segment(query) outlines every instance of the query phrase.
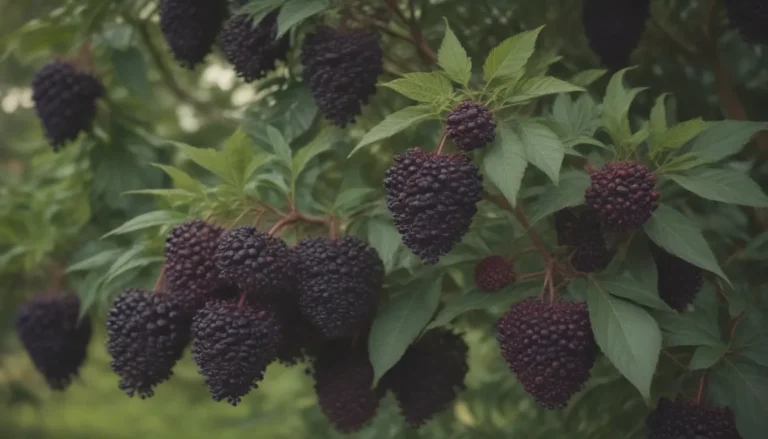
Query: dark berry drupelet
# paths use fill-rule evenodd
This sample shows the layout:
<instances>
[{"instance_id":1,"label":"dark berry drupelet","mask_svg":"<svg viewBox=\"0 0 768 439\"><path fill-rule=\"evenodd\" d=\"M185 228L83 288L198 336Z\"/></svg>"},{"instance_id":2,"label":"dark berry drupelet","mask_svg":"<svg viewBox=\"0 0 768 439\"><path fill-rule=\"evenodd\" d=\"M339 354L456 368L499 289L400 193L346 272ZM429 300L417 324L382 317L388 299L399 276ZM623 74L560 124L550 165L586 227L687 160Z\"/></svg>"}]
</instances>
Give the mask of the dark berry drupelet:
<instances>
[{"instance_id":1,"label":"dark berry drupelet","mask_svg":"<svg viewBox=\"0 0 768 439\"><path fill-rule=\"evenodd\" d=\"M277 11L269 14L258 23L254 25L252 17L246 13L234 16L227 21L220 35L220 43L225 56L234 67L237 74L247 82L252 82L263 77L268 72L274 69L277 60L286 58L289 45L288 35L284 35L280 39L276 39L277 33Z\"/></svg>"},{"instance_id":2,"label":"dark berry drupelet","mask_svg":"<svg viewBox=\"0 0 768 439\"><path fill-rule=\"evenodd\" d=\"M393 167L386 171L385 184L388 210L393 214L396 227L402 236L404 244L425 262L431 264L436 263L441 255L448 253L462 238L468 231L477 209L476 205L482 198L483 186L482 177L478 169L464 153L445 155L424 152L419 148L412 148L404 155L395 156Z\"/></svg>"},{"instance_id":3,"label":"dark berry drupelet","mask_svg":"<svg viewBox=\"0 0 768 439\"><path fill-rule=\"evenodd\" d=\"M191 318L189 297L160 293L132 288L124 291L114 302L106 322L108 333L107 349L112 358L111 366L114 372L120 377L119 388L131 396L137 394L143 399L154 395L154 387L171 377L173 367L180 358L189 341Z\"/></svg>"},{"instance_id":4,"label":"dark berry drupelet","mask_svg":"<svg viewBox=\"0 0 768 439\"><path fill-rule=\"evenodd\" d=\"M503 356L527 392L531 394L540 405L549 408L561 408L566 406L571 396L581 389L590 376L590 371L595 361L598 349L592 333L587 307L584 303L570 302L544 303L538 299L528 299L513 305L507 313L497 321L498 339Z\"/></svg>"},{"instance_id":5,"label":"dark berry drupelet","mask_svg":"<svg viewBox=\"0 0 768 439\"><path fill-rule=\"evenodd\" d=\"M656 246L652 246L652 253L656 264L658 276L658 288L659 296L672 308L681 312L685 310L687 306L693 302L703 285L703 270L696 266L667 252Z\"/></svg>"},{"instance_id":6,"label":"dark berry drupelet","mask_svg":"<svg viewBox=\"0 0 768 439\"><path fill-rule=\"evenodd\" d=\"M80 305L79 297L69 294L49 294L33 298L20 305L16 312L15 326L19 339L35 366L45 378L51 390L63 390L68 387L85 360L88 346L92 333L91 320L86 316L78 320Z\"/></svg>"},{"instance_id":7,"label":"dark berry drupelet","mask_svg":"<svg viewBox=\"0 0 768 439\"><path fill-rule=\"evenodd\" d=\"M582 20L589 45L598 56L603 64L610 69L617 70L628 66L632 52L636 49L645 31L646 21L650 16L650 0L585 0L583 8Z\"/></svg>"},{"instance_id":8,"label":"dark berry drupelet","mask_svg":"<svg viewBox=\"0 0 768 439\"><path fill-rule=\"evenodd\" d=\"M587 189L585 194L587 205L599 213L603 225L607 231L616 232L623 232L640 227L650 218L653 212L658 206L659 193L655 191L656 177L644 166L634 162L610 162L599 169L590 170L591 186Z\"/></svg>"},{"instance_id":9,"label":"dark berry drupelet","mask_svg":"<svg viewBox=\"0 0 768 439\"><path fill-rule=\"evenodd\" d=\"M474 282L479 289L485 292L493 292L498 291L515 282L516 276L513 264L506 258L500 255L492 255L484 258L477 262L474 268Z\"/></svg>"},{"instance_id":10,"label":"dark berry drupelet","mask_svg":"<svg viewBox=\"0 0 768 439\"><path fill-rule=\"evenodd\" d=\"M227 298L232 292L227 282L220 278L219 271L214 261L214 257L220 236L225 231L216 225L210 224L197 219L183 223L174 227L166 238L165 253L165 276L170 290L177 294L186 295L195 300L195 309L203 306L206 301L216 298Z\"/></svg>"},{"instance_id":11,"label":"dark berry drupelet","mask_svg":"<svg viewBox=\"0 0 768 439\"><path fill-rule=\"evenodd\" d=\"M344 433L357 431L367 424L376 414L383 392L379 389L373 389L373 368L369 360L368 353L363 342L352 348L348 340L329 343L314 362L313 373L315 381L315 390L321 410L337 431Z\"/></svg>"},{"instance_id":12,"label":"dark berry drupelet","mask_svg":"<svg viewBox=\"0 0 768 439\"><path fill-rule=\"evenodd\" d=\"M294 304L280 304L278 311L278 315L281 323L282 331L281 342L277 351L277 360L283 364L288 366L292 366L316 357L326 343L322 333L315 328L302 314L298 306Z\"/></svg>"},{"instance_id":13,"label":"dark berry drupelet","mask_svg":"<svg viewBox=\"0 0 768 439\"><path fill-rule=\"evenodd\" d=\"M302 240L293 249L297 263L297 271L299 279L299 306L304 317L327 337L352 336L373 317L378 304L384 275L384 267L377 251L356 237L348 236L338 240L323 238L310 238Z\"/></svg>"},{"instance_id":14,"label":"dark berry drupelet","mask_svg":"<svg viewBox=\"0 0 768 439\"><path fill-rule=\"evenodd\" d=\"M225 232L221 235L214 259L223 279L234 284L254 298L263 299L286 300L295 293L296 279L296 270L295 261L292 253L282 240L273 237L251 226L240 226Z\"/></svg>"},{"instance_id":15,"label":"dark berry drupelet","mask_svg":"<svg viewBox=\"0 0 768 439\"><path fill-rule=\"evenodd\" d=\"M160 28L169 46L174 57L181 66L191 69L203 61L206 56L210 53L227 15L227 0L161 0L160 7Z\"/></svg>"},{"instance_id":16,"label":"dark berry drupelet","mask_svg":"<svg viewBox=\"0 0 768 439\"><path fill-rule=\"evenodd\" d=\"M573 246L576 242L576 238L578 221L578 217L572 209L567 208L559 211L554 214L554 224L558 246Z\"/></svg>"},{"instance_id":17,"label":"dark berry drupelet","mask_svg":"<svg viewBox=\"0 0 768 439\"><path fill-rule=\"evenodd\" d=\"M697 439L701 438L716 439L743 439L736 428L734 415L730 409L718 407L704 403L699 405L690 400L679 397L673 400L666 398L661 398L657 407L646 419L647 439Z\"/></svg>"},{"instance_id":18,"label":"dark berry drupelet","mask_svg":"<svg viewBox=\"0 0 768 439\"><path fill-rule=\"evenodd\" d=\"M89 73L77 69L73 64L63 61L55 61L47 64L36 72L32 81L33 99L36 113L41 121L45 134L54 150L57 151L67 143L76 139L80 133L89 130L96 114L96 100L104 95L104 88L100 81Z\"/></svg>"},{"instance_id":19,"label":"dark berry drupelet","mask_svg":"<svg viewBox=\"0 0 768 439\"><path fill-rule=\"evenodd\" d=\"M465 389L464 381L468 371L468 346L461 336L444 329L437 329L429 332L408 348L405 354L387 374L383 381L394 393L406 422L413 428L418 428L440 412L448 408L456 398L459 392Z\"/></svg>"},{"instance_id":20,"label":"dark berry drupelet","mask_svg":"<svg viewBox=\"0 0 768 439\"><path fill-rule=\"evenodd\" d=\"M260 382L268 365L276 359L277 352L282 340L282 327L274 307L256 304L239 306L236 302L210 301L195 316L192 323L193 355L213 399L218 402L225 399L234 406Z\"/></svg>"},{"instance_id":21,"label":"dark berry drupelet","mask_svg":"<svg viewBox=\"0 0 768 439\"><path fill-rule=\"evenodd\" d=\"M352 122L361 113L362 107L376 90L376 79L383 71L383 53L376 34L368 31L342 31L323 26L306 36L302 47L301 60L304 69L303 76L322 114L333 124L342 127Z\"/></svg>"},{"instance_id":22,"label":"dark berry drupelet","mask_svg":"<svg viewBox=\"0 0 768 439\"><path fill-rule=\"evenodd\" d=\"M748 41L755 43L768 44L768 3L764 0L725 0L725 5L728 16L732 26L738 29L744 38Z\"/></svg>"},{"instance_id":23,"label":"dark berry drupelet","mask_svg":"<svg viewBox=\"0 0 768 439\"><path fill-rule=\"evenodd\" d=\"M495 139L495 133L496 123L493 114L488 108L481 104L470 100L465 100L455 107L448 115L446 121L446 128L447 136L462 150L467 152L481 148L490 143Z\"/></svg>"},{"instance_id":24,"label":"dark berry drupelet","mask_svg":"<svg viewBox=\"0 0 768 439\"><path fill-rule=\"evenodd\" d=\"M580 215L577 220L573 232L573 243L575 249L571 257L571 264L577 271L589 273L602 270L607 267L612 258L613 254L609 249L602 231L601 222L599 217L595 211L591 210L587 210Z\"/></svg>"}]
</instances>

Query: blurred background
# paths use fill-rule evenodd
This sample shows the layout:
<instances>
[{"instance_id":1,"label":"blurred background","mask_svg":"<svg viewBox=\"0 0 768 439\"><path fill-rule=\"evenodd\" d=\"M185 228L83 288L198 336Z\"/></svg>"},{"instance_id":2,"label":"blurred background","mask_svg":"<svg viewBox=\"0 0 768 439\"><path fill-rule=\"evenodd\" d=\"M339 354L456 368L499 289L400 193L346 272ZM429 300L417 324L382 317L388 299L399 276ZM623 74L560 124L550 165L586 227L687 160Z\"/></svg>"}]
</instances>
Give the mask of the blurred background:
<instances>
[{"instance_id":1,"label":"blurred background","mask_svg":"<svg viewBox=\"0 0 768 439\"><path fill-rule=\"evenodd\" d=\"M133 217L154 209L152 198L121 195L126 191L169 186L164 175L148 163L177 160L159 139L182 141L197 146L214 146L241 122L270 120L284 131L301 123L284 105L299 103L312 121L317 111L306 101L307 93L289 68L282 68L254 86L240 81L218 52L208 57L205 65L188 72L173 63L157 27L156 0L0 0L0 359L0 438L223 438L337 438L316 406L312 384L303 367L271 366L262 385L235 408L212 402L187 352L172 376L148 401L127 397L119 390L105 349L104 316L111 297L126 285L152 285L158 265L137 266L118 275L96 292L97 279L84 272L61 274L74 263L110 248L129 248L130 236L104 242L98 237ZM641 436L645 405L633 389L608 365L598 364L587 390L566 411L550 412L537 408L506 369L492 334L492 322L504 309L469 312L458 321L471 347L468 388L452 408L417 432L403 427L392 398L388 396L372 426L351 437L366 438L432 437L449 438L597 438L599 430L612 438ZM768 48L744 43L719 11L716 17L716 42L723 59L715 60L703 49L707 40L701 25L701 12L708 0L653 0L653 17L632 62L640 66L628 75L631 85L650 87L654 93L641 95L632 111L646 116L655 96L671 91L678 119L723 119L731 109L722 107L723 92L736 97L750 120L768 120ZM515 32L547 24L542 43L564 57L553 66L553 75L565 78L585 69L601 67L585 40L580 19L581 2L572 0L417 0L425 37L433 48L439 46L445 16L474 60L482 60L491 48ZM12 327L17 304L38 292L58 289L76 290L91 309L95 332L81 377L65 393L51 393L21 348ZM75 53L87 34L92 36L97 72L109 90L110 106L99 114L108 128L55 155L49 148L33 109L29 85L35 70L54 57ZM381 114L406 104L392 93L381 89L349 135L356 137L381 119ZM385 37L386 52L395 55L386 62L395 71L424 69L411 46ZM741 209L702 215L702 228L724 232L723 221L748 222ZM402 147L418 143L419 133L411 133L391 139ZM744 165L765 182L763 167L751 162ZM594 85L601 96L605 81ZM390 159L383 156L376 170ZM459 266L465 276L471 268Z\"/></svg>"}]
</instances>

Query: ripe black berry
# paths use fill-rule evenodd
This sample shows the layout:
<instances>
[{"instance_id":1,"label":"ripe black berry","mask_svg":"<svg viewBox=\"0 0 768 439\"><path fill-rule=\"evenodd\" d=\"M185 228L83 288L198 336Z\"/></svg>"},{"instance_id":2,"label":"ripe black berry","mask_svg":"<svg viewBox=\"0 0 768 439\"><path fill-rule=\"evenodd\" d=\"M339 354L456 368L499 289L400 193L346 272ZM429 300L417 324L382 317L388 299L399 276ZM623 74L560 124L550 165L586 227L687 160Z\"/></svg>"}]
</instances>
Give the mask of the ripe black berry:
<instances>
[{"instance_id":1,"label":"ripe black berry","mask_svg":"<svg viewBox=\"0 0 768 439\"><path fill-rule=\"evenodd\" d=\"M376 250L357 238L348 236L338 240L322 238L309 238L303 240L292 249L296 255L297 271L299 278L299 306L303 315L327 337L352 336L373 317L378 304L383 280L384 269L383 264Z\"/></svg>"},{"instance_id":2,"label":"ripe black berry","mask_svg":"<svg viewBox=\"0 0 768 439\"><path fill-rule=\"evenodd\" d=\"M738 29L744 38L750 42L768 44L768 4L763 0L725 0L725 5L731 25Z\"/></svg>"},{"instance_id":3,"label":"ripe black berry","mask_svg":"<svg viewBox=\"0 0 768 439\"><path fill-rule=\"evenodd\" d=\"M465 100L455 107L448 115L446 121L446 131L449 138L462 150L468 152L482 147L492 142L495 138L495 133L496 123L492 113L488 108L481 104L470 100Z\"/></svg>"},{"instance_id":4,"label":"ripe black berry","mask_svg":"<svg viewBox=\"0 0 768 439\"><path fill-rule=\"evenodd\" d=\"M143 399L154 395L154 387L172 376L172 368L181 356L189 340L191 317L188 297L154 292L137 289L126 289L115 301L109 313L106 323L108 331L107 350L112 357L111 368L120 377L119 388L131 396L137 394Z\"/></svg>"},{"instance_id":5,"label":"ripe black berry","mask_svg":"<svg viewBox=\"0 0 768 439\"><path fill-rule=\"evenodd\" d=\"M372 389L373 379L373 371L364 342L355 347L350 346L347 340L343 342L331 342L315 360L313 373L315 381L315 390L321 410L338 432L349 433L360 429L368 423L376 414L383 391Z\"/></svg>"},{"instance_id":6,"label":"ripe black berry","mask_svg":"<svg viewBox=\"0 0 768 439\"><path fill-rule=\"evenodd\" d=\"M743 439L736 427L733 412L729 409L706 404L697 404L692 401L679 397L673 401L667 398L661 398L657 407L646 419L647 439L696 439L700 438L721 439Z\"/></svg>"},{"instance_id":7,"label":"ripe black berry","mask_svg":"<svg viewBox=\"0 0 768 439\"><path fill-rule=\"evenodd\" d=\"M574 302L559 302L552 304L546 304L537 299L529 299L513 305L510 310L497 321L498 339L503 356L527 392L531 394L540 405L549 408L561 408L566 406L571 396L578 391L588 379L597 354L597 346L593 337L586 304Z\"/></svg>"},{"instance_id":8,"label":"ripe black berry","mask_svg":"<svg viewBox=\"0 0 768 439\"><path fill-rule=\"evenodd\" d=\"M393 214L396 227L402 236L404 244L428 264L436 263L441 255L448 253L462 238L468 231L474 215L477 211L476 203L482 199L482 178L478 169L464 153L445 155L424 152L419 148L412 148L404 155L396 156L392 167L386 172L385 185L388 209Z\"/></svg>"},{"instance_id":9,"label":"ripe black berry","mask_svg":"<svg viewBox=\"0 0 768 439\"><path fill-rule=\"evenodd\" d=\"M220 31L227 12L227 0L161 0L160 7L160 28L169 46L174 57L182 66L190 69L202 62L207 54L211 52L212 47Z\"/></svg>"},{"instance_id":10,"label":"ripe black berry","mask_svg":"<svg viewBox=\"0 0 768 439\"><path fill-rule=\"evenodd\" d=\"M287 34L276 41L277 31L277 12L272 12L255 25L251 16L247 14L236 15L228 20L223 29L220 37L222 49L227 60L232 63L238 75L242 77L247 83L263 77L268 72L274 69L277 60L286 58L289 45L289 40Z\"/></svg>"},{"instance_id":11,"label":"ripe black berry","mask_svg":"<svg viewBox=\"0 0 768 439\"><path fill-rule=\"evenodd\" d=\"M613 70L617 70L628 66L631 54L638 45L645 30L645 22L650 16L650 0L629 0L625 1L605 0L585 0L582 18L588 43L592 49L599 57L604 65Z\"/></svg>"},{"instance_id":12,"label":"ripe black berry","mask_svg":"<svg viewBox=\"0 0 768 439\"><path fill-rule=\"evenodd\" d=\"M369 96L375 93L377 77L383 72L383 52L375 33L364 31L342 31L323 26L317 28L314 32L306 36L302 48L301 59L304 69L304 79L309 85L312 94L320 110L329 121L341 127L353 122L356 116L361 114L362 106L367 103Z\"/></svg>"},{"instance_id":13,"label":"ripe black berry","mask_svg":"<svg viewBox=\"0 0 768 439\"><path fill-rule=\"evenodd\" d=\"M458 393L465 388L464 380L468 372L467 356L469 347L461 337L446 329L436 329L427 333L409 348L399 361L387 374L383 382L394 392L406 422L413 428L417 428L446 408L456 399Z\"/></svg>"},{"instance_id":14,"label":"ripe black berry","mask_svg":"<svg viewBox=\"0 0 768 439\"><path fill-rule=\"evenodd\" d=\"M601 227L600 219L596 212L592 210L588 210L581 214L574 225L573 236L575 250L571 257L571 263L574 268L579 271L589 273L602 270L610 263L612 257L612 253L608 248Z\"/></svg>"},{"instance_id":15,"label":"ripe black berry","mask_svg":"<svg viewBox=\"0 0 768 439\"><path fill-rule=\"evenodd\" d=\"M515 282L516 276L513 264L506 258L500 255L492 255L484 258L477 262L474 268L474 280L477 287L484 292L495 292Z\"/></svg>"},{"instance_id":16,"label":"ripe black berry","mask_svg":"<svg viewBox=\"0 0 768 439\"><path fill-rule=\"evenodd\" d=\"M278 348L281 342L282 328L275 310L271 307L262 305L240 306L235 302L210 301L195 316L192 323L193 355L213 399L218 402L225 399L234 406L262 380L266 368L276 357Z\"/></svg>"},{"instance_id":17,"label":"ripe black berry","mask_svg":"<svg viewBox=\"0 0 768 439\"><path fill-rule=\"evenodd\" d=\"M289 295L294 294L296 273L294 260L291 252L282 240L273 237L250 226L240 226L227 231L221 235L214 259L223 279L234 284L255 298L284 300Z\"/></svg>"},{"instance_id":18,"label":"ripe black berry","mask_svg":"<svg viewBox=\"0 0 768 439\"><path fill-rule=\"evenodd\" d=\"M45 378L51 390L63 390L67 388L84 362L88 345L92 334L91 320L86 316L78 322L80 302L77 296L66 294L37 296L20 305L16 312L15 327L21 343L35 366Z\"/></svg>"},{"instance_id":19,"label":"ripe black berry","mask_svg":"<svg viewBox=\"0 0 768 439\"><path fill-rule=\"evenodd\" d=\"M587 189L585 194L587 205L599 213L603 225L608 231L617 232L627 231L640 227L651 217L652 213L658 206L659 193L655 191L656 177L644 166L634 162L609 162L603 168L590 170L591 186Z\"/></svg>"},{"instance_id":20,"label":"ripe black berry","mask_svg":"<svg viewBox=\"0 0 768 439\"><path fill-rule=\"evenodd\" d=\"M57 151L67 143L76 139L80 132L88 131L96 114L96 100L104 94L104 87L97 78L86 72L80 71L72 64L62 61L55 61L47 64L36 72L32 81L33 100L35 104L36 113L42 123L46 135L53 149Z\"/></svg>"},{"instance_id":21,"label":"ripe black berry","mask_svg":"<svg viewBox=\"0 0 768 439\"><path fill-rule=\"evenodd\" d=\"M578 217L572 209L566 208L555 213L554 218L554 224L557 238L558 246L571 246L575 245L576 239L578 221Z\"/></svg>"},{"instance_id":22,"label":"ripe black berry","mask_svg":"<svg viewBox=\"0 0 768 439\"><path fill-rule=\"evenodd\" d=\"M306 360L312 359L320 352L324 345L325 340L322 333L317 330L301 313L297 305L291 304L281 304L278 314L281 323L282 331L281 343L278 348L277 355L277 360L283 364L289 366L295 365Z\"/></svg>"},{"instance_id":23,"label":"ripe black berry","mask_svg":"<svg viewBox=\"0 0 768 439\"><path fill-rule=\"evenodd\" d=\"M703 271L698 267L655 246L652 249L653 256L656 263L658 278L658 291L661 298L672 308L681 312L685 310L687 306L693 302L703 285Z\"/></svg>"}]
</instances>

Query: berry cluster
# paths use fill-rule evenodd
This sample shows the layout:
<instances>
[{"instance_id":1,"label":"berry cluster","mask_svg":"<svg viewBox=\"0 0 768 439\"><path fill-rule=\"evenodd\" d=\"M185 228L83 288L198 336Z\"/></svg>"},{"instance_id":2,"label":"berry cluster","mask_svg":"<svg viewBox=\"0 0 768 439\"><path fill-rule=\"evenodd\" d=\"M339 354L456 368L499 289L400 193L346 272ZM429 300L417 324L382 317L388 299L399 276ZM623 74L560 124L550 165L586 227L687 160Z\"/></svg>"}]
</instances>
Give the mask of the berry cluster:
<instances>
[{"instance_id":1,"label":"berry cluster","mask_svg":"<svg viewBox=\"0 0 768 439\"><path fill-rule=\"evenodd\" d=\"M402 236L406 246L427 263L436 263L440 256L450 251L468 231L473 217L477 211L476 205L482 198L483 189L481 173L464 152L447 155L424 152L419 148L412 148L404 155L396 156L392 167L386 172L385 185L388 209L393 214L396 227Z\"/></svg>"},{"instance_id":2,"label":"berry cluster","mask_svg":"<svg viewBox=\"0 0 768 439\"><path fill-rule=\"evenodd\" d=\"M630 0L626 1L604 0L585 0L582 18L588 43L592 49L599 57L604 65L613 70L617 70L628 66L631 54L639 44L645 30L645 22L650 16L650 0Z\"/></svg>"},{"instance_id":3,"label":"berry cluster","mask_svg":"<svg viewBox=\"0 0 768 439\"><path fill-rule=\"evenodd\" d=\"M289 45L289 40L287 35L277 39L277 11L269 14L255 25L251 16L247 14L236 15L228 20L223 29L220 36L221 46L227 60L232 63L238 75L248 82L252 82L263 77L268 72L274 69L277 60L286 58Z\"/></svg>"},{"instance_id":4,"label":"berry cluster","mask_svg":"<svg viewBox=\"0 0 768 439\"><path fill-rule=\"evenodd\" d=\"M739 30L743 37L747 40L755 43L768 44L768 4L763 0L725 0L725 6L730 21L733 26Z\"/></svg>"},{"instance_id":5,"label":"berry cluster","mask_svg":"<svg viewBox=\"0 0 768 439\"><path fill-rule=\"evenodd\" d=\"M87 348L92 334L91 323L87 316L79 321L80 302L76 295L65 294L38 296L20 305L16 312L15 328L22 344L35 366L45 378L50 388L54 390L64 390L78 374L79 369L85 361Z\"/></svg>"},{"instance_id":6,"label":"berry cluster","mask_svg":"<svg viewBox=\"0 0 768 439\"><path fill-rule=\"evenodd\" d=\"M646 418L647 439L703 438L732 439L742 439L736 428L734 416L730 409L713 406L706 404L697 404L692 401L679 397L673 401L667 398L660 399L657 408Z\"/></svg>"},{"instance_id":7,"label":"berry cluster","mask_svg":"<svg viewBox=\"0 0 768 439\"><path fill-rule=\"evenodd\" d=\"M652 246L652 252L656 264L658 275L658 291L661 298L672 308L681 312L685 310L687 306L693 302L703 285L703 271L698 267L663 250L656 246Z\"/></svg>"},{"instance_id":8,"label":"berry cluster","mask_svg":"<svg viewBox=\"0 0 768 439\"><path fill-rule=\"evenodd\" d=\"M75 140L81 132L89 131L96 113L96 100L104 94L104 88L100 81L91 74L78 70L73 64L62 61L55 61L47 64L36 72L32 81L32 90L36 113L42 123L46 136L54 150L57 151L68 142Z\"/></svg>"},{"instance_id":9,"label":"berry cluster","mask_svg":"<svg viewBox=\"0 0 768 439\"><path fill-rule=\"evenodd\" d=\"M646 222L658 206L659 193L655 191L656 177L644 166L634 162L609 162L603 168L590 170L591 186L587 189L585 194L587 205L599 213L604 227L609 231L616 232L622 232L638 228Z\"/></svg>"},{"instance_id":10,"label":"berry cluster","mask_svg":"<svg viewBox=\"0 0 768 439\"><path fill-rule=\"evenodd\" d=\"M574 228L572 232L573 242L575 249L571 257L571 263L574 269L583 272L589 273L602 270L607 267L612 257L612 253L608 248L604 237L602 231L600 219L595 211L591 210L587 210L579 216L577 221L573 224Z\"/></svg>"},{"instance_id":11,"label":"berry cluster","mask_svg":"<svg viewBox=\"0 0 768 439\"><path fill-rule=\"evenodd\" d=\"M458 145L460 149L467 152L481 148L490 143L495 139L495 133L496 123L492 113L488 108L481 104L470 100L465 100L455 107L448 115L446 121L446 131L448 138Z\"/></svg>"},{"instance_id":12,"label":"berry cluster","mask_svg":"<svg viewBox=\"0 0 768 439\"><path fill-rule=\"evenodd\" d=\"M586 304L574 302L557 302L553 304L546 304L537 299L528 299L513 305L507 313L498 320L497 324L499 345L503 356L527 392L531 394L540 405L549 408L560 408L566 406L572 395L581 389L588 379L597 354L597 346L593 336Z\"/></svg>"},{"instance_id":13,"label":"berry cluster","mask_svg":"<svg viewBox=\"0 0 768 439\"><path fill-rule=\"evenodd\" d=\"M227 14L227 0L161 0L160 7L160 28L168 44L175 59L184 67L193 68L204 60L211 51Z\"/></svg>"},{"instance_id":14,"label":"berry cluster","mask_svg":"<svg viewBox=\"0 0 768 439\"><path fill-rule=\"evenodd\" d=\"M329 121L341 127L353 122L357 115L361 114L362 107L368 100L369 96L375 93L377 77L383 72L383 53L376 34L363 31L341 31L326 27L318 27L314 32L306 36L301 50L301 59L304 69L303 75L320 110Z\"/></svg>"},{"instance_id":15,"label":"berry cluster","mask_svg":"<svg viewBox=\"0 0 768 439\"><path fill-rule=\"evenodd\" d=\"M516 276L513 264L506 258L500 255L492 255L479 260L476 264L473 271L475 285L482 291L487 292L493 292L498 291L515 282Z\"/></svg>"}]
</instances>

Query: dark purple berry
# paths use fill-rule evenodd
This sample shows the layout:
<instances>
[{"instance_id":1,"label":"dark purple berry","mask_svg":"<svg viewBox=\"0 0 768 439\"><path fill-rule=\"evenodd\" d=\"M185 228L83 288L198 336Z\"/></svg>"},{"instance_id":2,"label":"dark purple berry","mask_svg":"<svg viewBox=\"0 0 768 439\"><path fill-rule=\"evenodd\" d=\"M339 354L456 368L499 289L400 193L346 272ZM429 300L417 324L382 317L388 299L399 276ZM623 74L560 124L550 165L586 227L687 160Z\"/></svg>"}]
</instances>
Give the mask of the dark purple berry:
<instances>
[{"instance_id":1,"label":"dark purple berry","mask_svg":"<svg viewBox=\"0 0 768 439\"><path fill-rule=\"evenodd\" d=\"M446 121L446 130L448 137L462 150L466 152L481 148L490 143L495 139L495 133L496 123L492 113L488 108L481 104L470 100L465 100L455 107L448 115Z\"/></svg>"},{"instance_id":2,"label":"dark purple berry","mask_svg":"<svg viewBox=\"0 0 768 439\"><path fill-rule=\"evenodd\" d=\"M474 268L474 282L479 289L485 292L493 292L498 291L515 282L516 276L513 264L506 258L500 255L492 255L484 258L477 262Z\"/></svg>"},{"instance_id":3,"label":"dark purple berry","mask_svg":"<svg viewBox=\"0 0 768 439\"><path fill-rule=\"evenodd\" d=\"M585 195L588 206L597 211L606 230L613 232L623 232L638 228L650 219L653 212L658 206L659 193L655 191L656 177L644 166L634 162L610 162L599 169L590 170L591 185L586 191Z\"/></svg>"},{"instance_id":4,"label":"dark purple berry","mask_svg":"<svg viewBox=\"0 0 768 439\"><path fill-rule=\"evenodd\" d=\"M706 404L697 404L690 400L679 397L674 401L667 398L661 398L657 407L646 419L647 439L743 439L737 430L733 412L729 409Z\"/></svg>"},{"instance_id":5,"label":"dark purple berry","mask_svg":"<svg viewBox=\"0 0 768 439\"><path fill-rule=\"evenodd\" d=\"M232 63L238 75L248 82L252 82L265 76L269 71L273 70L278 59L286 59L289 43L288 35L284 35L280 39L276 39L277 33L277 10L263 18L258 24L254 24L251 16L247 14L236 15L229 19L222 30L220 37L222 49L227 60Z\"/></svg>"}]
</instances>

